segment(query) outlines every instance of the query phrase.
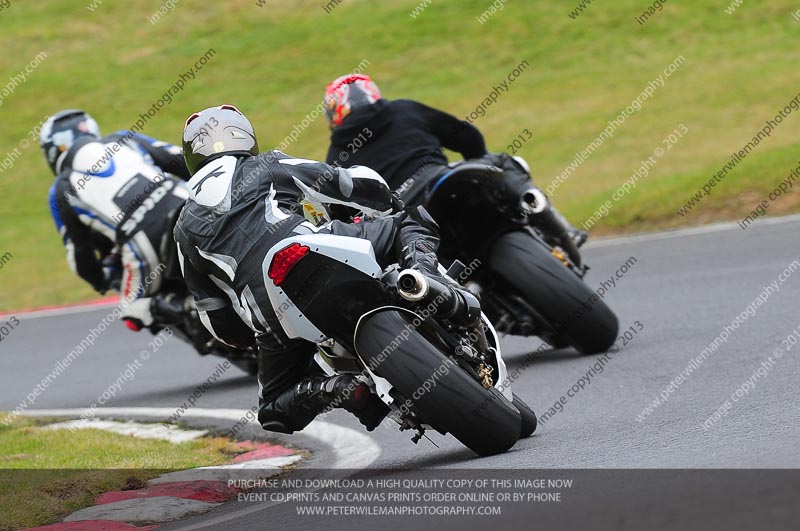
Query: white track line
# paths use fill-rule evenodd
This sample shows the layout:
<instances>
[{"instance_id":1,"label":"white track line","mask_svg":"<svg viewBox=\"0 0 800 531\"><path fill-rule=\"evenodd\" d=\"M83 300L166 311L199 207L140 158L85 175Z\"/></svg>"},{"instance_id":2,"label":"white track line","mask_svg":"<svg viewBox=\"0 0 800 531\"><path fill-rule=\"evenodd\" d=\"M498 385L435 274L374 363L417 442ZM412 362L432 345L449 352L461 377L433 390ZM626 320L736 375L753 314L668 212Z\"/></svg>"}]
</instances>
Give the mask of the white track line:
<instances>
[{"instance_id":1,"label":"white track line","mask_svg":"<svg viewBox=\"0 0 800 531\"><path fill-rule=\"evenodd\" d=\"M737 222L723 222L700 226L659 232L638 234L626 236L603 238L595 240L590 240L583 249L598 248L631 243L652 241L689 236L706 234L736 230L742 231ZM800 222L800 214L780 217L768 218L754 221L748 228L755 226L760 227Z\"/></svg>"},{"instance_id":2,"label":"white track line","mask_svg":"<svg viewBox=\"0 0 800 531\"><path fill-rule=\"evenodd\" d=\"M361 469L370 466L381 454L380 447L368 436L349 428L322 421L314 421L299 434L312 438L332 448L333 462L324 464L324 469ZM158 407L109 407L94 409L95 416L110 417L146 417L164 420L174 413L174 408ZM193 408L183 413L184 417L220 419L237 422L248 414L250 410L227 409ZM33 409L24 412L20 415L43 417L78 417L85 413L85 409L75 408L71 409Z\"/></svg>"},{"instance_id":3,"label":"white track line","mask_svg":"<svg viewBox=\"0 0 800 531\"><path fill-rule=\"evenodd\" d=\"M96 429L143 439L154 439L166 441L177 444L200 438L208 434L208 430L187 430L181 429L174 425L165 426L161 424L128 421L124 422L91 418L93 419L79 419L60 422L46 426L45 429L56 430L67 429L71 430L82 429Z\"/></svg>"}]
</instances>

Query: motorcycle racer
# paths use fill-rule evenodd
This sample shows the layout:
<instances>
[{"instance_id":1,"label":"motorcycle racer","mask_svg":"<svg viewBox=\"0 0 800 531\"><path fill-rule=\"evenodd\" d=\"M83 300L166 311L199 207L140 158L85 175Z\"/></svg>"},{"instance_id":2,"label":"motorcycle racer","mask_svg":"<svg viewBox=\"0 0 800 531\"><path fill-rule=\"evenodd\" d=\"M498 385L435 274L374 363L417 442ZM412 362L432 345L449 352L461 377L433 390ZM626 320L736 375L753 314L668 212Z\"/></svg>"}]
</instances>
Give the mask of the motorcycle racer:
<instances>
[{"instance_id":1,"label":"motorcycle racer","mask_svg":"<svg viewBox=\"0 0 800 531\"><path fill-rule=\"evenodd\" d=\"M422 208L400 210L402 206L392 195L383 178L366 167L341 168L306 159L292 157L277 150L260 153L252 124L234 105L221 105L192 114L187 120L183 135L183 152L192 177L189 182L190 196L174 229L184 278L194 297L202 322L217 339L235 347L247 347L257 340L259 352L259 422L265 430L289 433L303 429L320 413L331 407L340 407L354 414L369 431L377 427L389 409L352 375L326 376L314 362L315 346L306 340L289 338L281 325L281 315L287 308L273 308L266 290L269 249L291 235L318 233L340 236L370 240L378 263L385 267L398 261L405 267L416 267L422 274L444 280L436 269L437 225ZM401 211L372 220L349 223L333 221L319 228L300 215L303 199L318 203L340 205L375 215ZM478 307L475 297L452 286L454 305L439 310L453 315L474 312ZM201 125L213 118L220 126L210 130Z\"/></svg>"},{"instance_id":2,"label":"motorcycle racer","mask_svg":"<svg viewBox=\"0 0 800 531\"><path fill-rule=\"evenodd\" d=\"M110 272L102 261L114 248L120 253L122 266L121 297L122 316L129 328L137 330L153 323L153 297L160 288L165 234L170 236L170 221L188 196L183 179L190 177L179 148L131 131L121 131L102 137L96 121L82 110L72 109L58 112L46 121L41 131L40 145L48 165L56 177L49 191L50 210L65 247L70 268L102 295L110 288Z\"/></svg>"},{"instance_id":3,"label":"motorcycle racer","mask_svg":"<svg viewBox=\"0 0 800 531\"><path fill-rule=\"evenodd\" d=\"M331 141L326 160L330 164L360 164L373 168L386 178L392 189L398 191L406 204L425 204L429 193L436 182L451 169L442 148L446 148L461 154L465 160L478 159L513 173L529 174L529 166L522 158L488 153L483 136L477 128L469 122L415 101L406 99L390 100L384 98L374 81L368 75L352 74L339 77L327 86L323 103L331 131ZM545 234L556 240L567 234L578 248L586 241L588 234L573 227L547 200L547 209L531 221L538 224Z\"/></svg>"}]
</instances>

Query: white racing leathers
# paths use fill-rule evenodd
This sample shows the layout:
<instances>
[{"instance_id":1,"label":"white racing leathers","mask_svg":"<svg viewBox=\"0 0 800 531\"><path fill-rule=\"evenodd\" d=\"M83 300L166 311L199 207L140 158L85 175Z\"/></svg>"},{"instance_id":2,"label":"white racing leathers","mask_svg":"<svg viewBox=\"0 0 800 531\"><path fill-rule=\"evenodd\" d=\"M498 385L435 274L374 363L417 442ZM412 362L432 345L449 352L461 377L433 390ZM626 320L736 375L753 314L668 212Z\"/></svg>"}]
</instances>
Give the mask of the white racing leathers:
<instances>
[{"instance_id":1,"label":"white racing leathers","mask_svg":"<svg viewBox=\"0 0 800 531\"><path fill-rule=\"evenodd\" d=\"M102 260L114 247L120 255L123 269L120 289L124 316L146 326L152 323L149 307L149 297L158 291L165 266L162 261L165 245L171 245L172 221L188 196L185 180L189 176L179 148L137 134L121 132L96 140L89 137L79 138L61 158L57 166L58 174L50 191L49 201L52 215L65 247L70 268L99 292L104 293L108 288L108 272L104 270Z\"/></svg>"}]
</instances>

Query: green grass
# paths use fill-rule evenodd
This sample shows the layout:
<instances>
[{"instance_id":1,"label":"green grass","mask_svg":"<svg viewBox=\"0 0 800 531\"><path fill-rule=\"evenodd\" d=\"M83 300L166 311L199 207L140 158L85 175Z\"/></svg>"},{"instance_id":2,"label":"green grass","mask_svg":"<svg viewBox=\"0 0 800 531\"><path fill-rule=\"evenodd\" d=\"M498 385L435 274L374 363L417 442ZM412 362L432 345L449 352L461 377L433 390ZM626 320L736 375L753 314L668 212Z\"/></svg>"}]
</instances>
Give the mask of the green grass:
<instances>
[{"instance_id":1,"label":"green grass","mask_svg":"<svg viewBox=\"0 0 800 531\"><path fill-rule=\"evenodd\" d=\"M0 530L25 528L53 523L74 511L92 504L99 494L109 491L143 487L146 481L161 474L165 471L229 463L233 456L246 450L239 445L223 438L202 438L179 444L157 440L139 439L98 430L44 430L41 426L49 422L42 419L17 418L8 425L0 424L0 468L4 469L0 477Z\"/></svg>"},{"instance_id":2,"label":"green grass","mask_svg":"<svg viewBox=\"0 0 800 531\"><path fill-rule=\"evenodd\" d=\"M13 149L42 116L64 107L82 107L94 113L105 132L128 127L209 47L218 52L209 65L144 128L147 134L177 142L184 118L193 110L221 102L236 103L254 120L264 149L277 144L319 103L325 83L368 58L368 69L389 98L412 97L464 117L523 59L532 65L477 122L493 150L502 150L526 127L535 135L520 151L530 163L535 180L544 187L679 53L688 61L555 193L555 203L578 224L590 216L680 122L691 131L597 227L597 233L624 232L741 218L792 169L800 157L800 117L790 117L685 219L674 212L751 137L800 89L795 73L800 54L797 42L800 24L791 17L798 5L790 0L743 4L732 17L724 13L725 4L714 2L670 3L642 27L633 20L643 9L636 0L595 3L574 21L567 15L577 2L510 2L482 26L475 20L489 5L488 0L435 1L415 20L408 16L418 0L369 1L345 0L329 14L320 7L328 2L267 0L267 7L257 8L255 0L233 0L208 4L181 3L154 26L145 20L164 3L160 0L107 1L93 12L86 10L87 0L52 0L40 2L15 2L1 13L0 85L43 49L49 57L1 106L0 156ZM0 255L8 251L15 257L0 270L0 309L77 301L93 293L68 272L44 201L52 178L34 144L11 169L0 174ZM328 130L320 117L286 151L304 157L324 157ZM774 206L771 214L797 211L800 204L795 193Z\"/></svg>"}]
</instances>

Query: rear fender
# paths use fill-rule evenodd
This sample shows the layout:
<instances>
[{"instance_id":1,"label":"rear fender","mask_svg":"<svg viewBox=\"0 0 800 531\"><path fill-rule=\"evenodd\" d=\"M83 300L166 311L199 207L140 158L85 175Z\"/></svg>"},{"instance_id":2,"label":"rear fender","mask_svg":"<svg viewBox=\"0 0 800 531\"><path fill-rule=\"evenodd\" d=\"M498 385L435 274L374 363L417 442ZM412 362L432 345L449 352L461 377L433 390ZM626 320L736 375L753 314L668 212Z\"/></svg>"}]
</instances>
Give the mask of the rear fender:
<instances>
[{"instance_id":1,"label":"rear fender","mask_svg":"<svg viewBox=\"0 0 800 531\"><path fill-rule=\"evenodd\" d=\"M376 260L372 244L367 240L358 238L326 234L293 235L280 241L269 250L262 264L263 278L270 301L286 334L291 338L299 337L315 343L322 341L328 336L319 328L318 324L313 323L282 288L275 285L267 274L275 254L286 247L295 243L309 247L311 252L339 262L343 266L361 272L365 276L376 280L380 278L382 271ZM286 283L293 276L294 270L288 274Z\"/></svg>"}]
</instances>

